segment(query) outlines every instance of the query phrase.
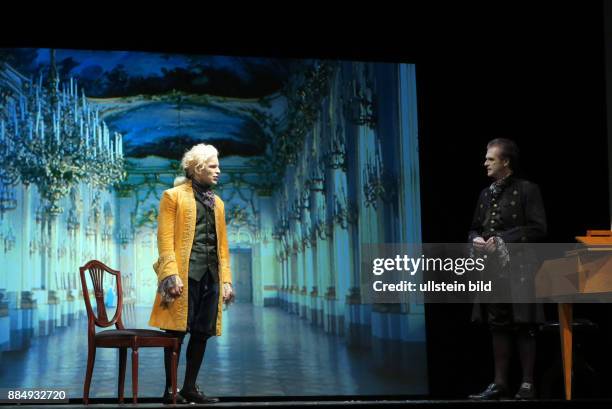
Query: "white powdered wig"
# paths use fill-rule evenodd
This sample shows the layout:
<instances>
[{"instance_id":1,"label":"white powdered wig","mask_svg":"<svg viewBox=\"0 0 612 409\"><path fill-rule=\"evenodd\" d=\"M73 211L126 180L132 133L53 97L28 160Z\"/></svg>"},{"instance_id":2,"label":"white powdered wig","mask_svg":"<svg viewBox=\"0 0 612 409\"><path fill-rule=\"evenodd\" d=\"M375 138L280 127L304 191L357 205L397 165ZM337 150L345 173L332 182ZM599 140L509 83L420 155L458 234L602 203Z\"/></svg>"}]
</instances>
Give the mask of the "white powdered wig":
<instances>
[{"instance_id":1,"label":"white powdered wig","mask_svg":"<svg viewBox=\"0 0 612 409\"><path fill-rule=\"evenodd\" d=\"M184 154L181 163L181 165L187 176L193 177L193 175L201 173L209 160L218 155L218 150L213 146L202 143L194 146ZM174 186L177 186L186 183L188 179L186 176L179 176L174 181Z\"/></svg>"}]
</instances>

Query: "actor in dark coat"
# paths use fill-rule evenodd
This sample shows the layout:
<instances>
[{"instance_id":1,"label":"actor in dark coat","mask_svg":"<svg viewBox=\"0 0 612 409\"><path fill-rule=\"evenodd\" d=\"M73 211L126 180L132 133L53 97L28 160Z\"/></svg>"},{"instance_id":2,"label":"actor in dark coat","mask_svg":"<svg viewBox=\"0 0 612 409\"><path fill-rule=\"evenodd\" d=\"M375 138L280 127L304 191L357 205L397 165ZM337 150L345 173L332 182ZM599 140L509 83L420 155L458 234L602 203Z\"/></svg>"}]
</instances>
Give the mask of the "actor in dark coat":
<instances>
[{"instance_id":1,"label":"actor in dark coat","mask_svg":"<svg viewBox=\"0 0 612 409\"><path fill-rule=\"evenodd\" d=\"M546 236L546 218L542 198L537 184L514 177L518 162L518 148L513 141L501 138L491 141L487 146L485 165L488 175L494 182L482 191L478 200L469 235L475 254L488 256L485 272L497 287L502 287L499 299L506 299L506 303L480 303L475 305L473 319L487 323L492 333L495 367L495 380L483 392L469 396L473 399L498 399L508 395L508 372L513 338L517 339L523 374L523 382L514 398L523 399L535 397L533 378L535 359L535 336L536 324L543 321L543 310L540 304L509 302L513 295L526 300L533 287L533 276L537 262L534 252L527 247L515 243L531 243L540 241Z\"/></svg>"}]
</instances>

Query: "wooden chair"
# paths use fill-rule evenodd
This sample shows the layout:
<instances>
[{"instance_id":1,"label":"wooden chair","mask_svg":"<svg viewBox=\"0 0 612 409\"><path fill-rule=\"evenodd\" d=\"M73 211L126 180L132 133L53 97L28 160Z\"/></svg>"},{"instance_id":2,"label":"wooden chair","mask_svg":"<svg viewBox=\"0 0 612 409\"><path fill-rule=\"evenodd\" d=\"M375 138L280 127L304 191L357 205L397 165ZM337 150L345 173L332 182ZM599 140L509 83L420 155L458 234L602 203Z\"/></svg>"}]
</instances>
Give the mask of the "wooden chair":
<instances>
[{"instance_id":1,"label":"wooden chair","mask_svg":"<svg viewBox=\"0 0 612 409\"><path fill-rule=\"evenodd\" d=\"M176 403L176 388L179 339L162 331L142 329L125 329L122 320L123 296L120 271L111 269L100 261L93 260L80 267L80 275L88 317L88 355L86 375L84 386L83 399L84 404L89 404L89 392L97 348L119 348L119 364L118 395L120 404L124 402L124 385L127 354L127 349L132 348L132 381L133 403L137 403L138 387L138 348L143 347L157 347L172 348L171 378L173 395L173 403ZM110 274L116 280L117 290L117 305L115 313L112 319L108 319L104 301L104 283L105 273ZM92 309L85 272L88 272L93 286L93 290L96 302L96 312ZM114 324L116 328L96 333L96 326L105 328Z\"/></svg>"}]
</instances>

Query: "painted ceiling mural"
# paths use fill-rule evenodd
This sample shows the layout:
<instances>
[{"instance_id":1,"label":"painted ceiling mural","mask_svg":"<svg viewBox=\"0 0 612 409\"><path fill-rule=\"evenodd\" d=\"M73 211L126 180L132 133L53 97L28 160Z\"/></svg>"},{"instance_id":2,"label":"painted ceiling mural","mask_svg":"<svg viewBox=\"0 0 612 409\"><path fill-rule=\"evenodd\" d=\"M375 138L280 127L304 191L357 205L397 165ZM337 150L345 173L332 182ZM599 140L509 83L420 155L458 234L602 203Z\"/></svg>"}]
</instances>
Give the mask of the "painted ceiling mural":
<instances>
[{"instance_id":1,"label":"painted ceiling mural","mask_svg":"<svg viewBox=\"0 0 612 409\"><path fill-rule=\"evenodd\" d=\"M286 98L281 94L296 61L232 56L209 56L142 52L66 50L58 49L55 53L55 64L60 82L65 83L74 78L89 100L100 108L106 123L110 129L123 135L124 152L127 157L140 158L152 155L176 160L180 158L186 146L205 141L218 147L223 156L255 156L264 154L270 139L268 126L281 118L286 110ZM51 65L50 49L0 49L0 60L33 81L41 77L47 78Z\"/></svg>"},{"instance_id":2,"label":"painted ceiling mural","mask_svg":"<svg viewBox=\"0 0 612 409\"><path fill-rule=\"evenodd\" d=\"M59 215L63 210L59 202L79 182L90 182L99 187L113 186L121 198L139 191L156 191L156 195L136 200L134 226L155 226L155 218L151 217L159 201L158 194L172 183L172 178L180 173L179 161L188 148L198 143L211 143L219 150L223 170L217 191L226 201L232 226L249 219L251 231L258 220L253 198L257 192L268 195L278 188L289 164L295 164L303 152L303 141L318 117L322 100L329 91L333 62L252 57L191 55L127 51L44 49L0 49L0 101L8 101L0 125L27 142L37 167L18 163L6 168L12 171L18 168L22 181L36 184L49 212ZM59 128L71 122L70 133ZM39 96L45 108L41 119ZM106 166L95 165L102 160Z\"/></svg>"}]
</instances>

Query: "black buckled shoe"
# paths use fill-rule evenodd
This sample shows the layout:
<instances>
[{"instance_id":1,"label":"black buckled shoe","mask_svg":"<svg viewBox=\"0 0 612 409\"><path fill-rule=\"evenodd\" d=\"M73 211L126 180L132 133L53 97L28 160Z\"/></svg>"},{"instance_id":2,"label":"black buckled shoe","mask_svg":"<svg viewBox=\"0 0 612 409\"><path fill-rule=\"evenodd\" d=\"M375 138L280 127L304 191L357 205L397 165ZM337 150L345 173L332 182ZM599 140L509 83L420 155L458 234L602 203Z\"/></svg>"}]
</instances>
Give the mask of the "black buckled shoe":
<instances>
[{"instance_id":1,"label":"black buckled shoe","mask_svg":"<svg viewBox=\"0 0 612 409\"><path fill-rule=\"evenodd\" d=\"M536 397L536 392L533 383L527 382L523 382L520 387L514 398L518 400L528 400L535 399Z\"/></svg>"},{"instance_id":2,"label":"black buckled shoe","mask_svg":"<svg viewBox=\"0 0 612 409\"><path fill-rule=\"evenodd\" d=\"M196 385L196 388L193 390L188 390L182 389L180 392L181 396L185 398L188 401L192 403L202 404L215 403L219 402L219 398L208 397L201 392L199 386Z\"/></svg>"},{"instance_id":3,"label":"black buckled shoe","mask_svg":"<svg viewBox=\"0 0 612 409\"><path fill-rule=\"evenodd\" d=\"M172 391L171 387L167 387L165 391L162 399L164 404L171 404L173 403L172 398ZM176 404L186 404L190 403L179 393L181 392L177 392L176 397Z\"/></svg>"},{"instance_id":4,"label":"black buckled shoe","mask_svg":"<svg viewBox=\"0 0 612 409\"><path fill-rule=\"evenodd\" d=\"M469 399L476 400L491 400L506 399L509 397L507 392L507 388L505 386L496 384L497 383L491 383L485 390L477 394L469 395Z\"/></svg>"}]
</instances>

